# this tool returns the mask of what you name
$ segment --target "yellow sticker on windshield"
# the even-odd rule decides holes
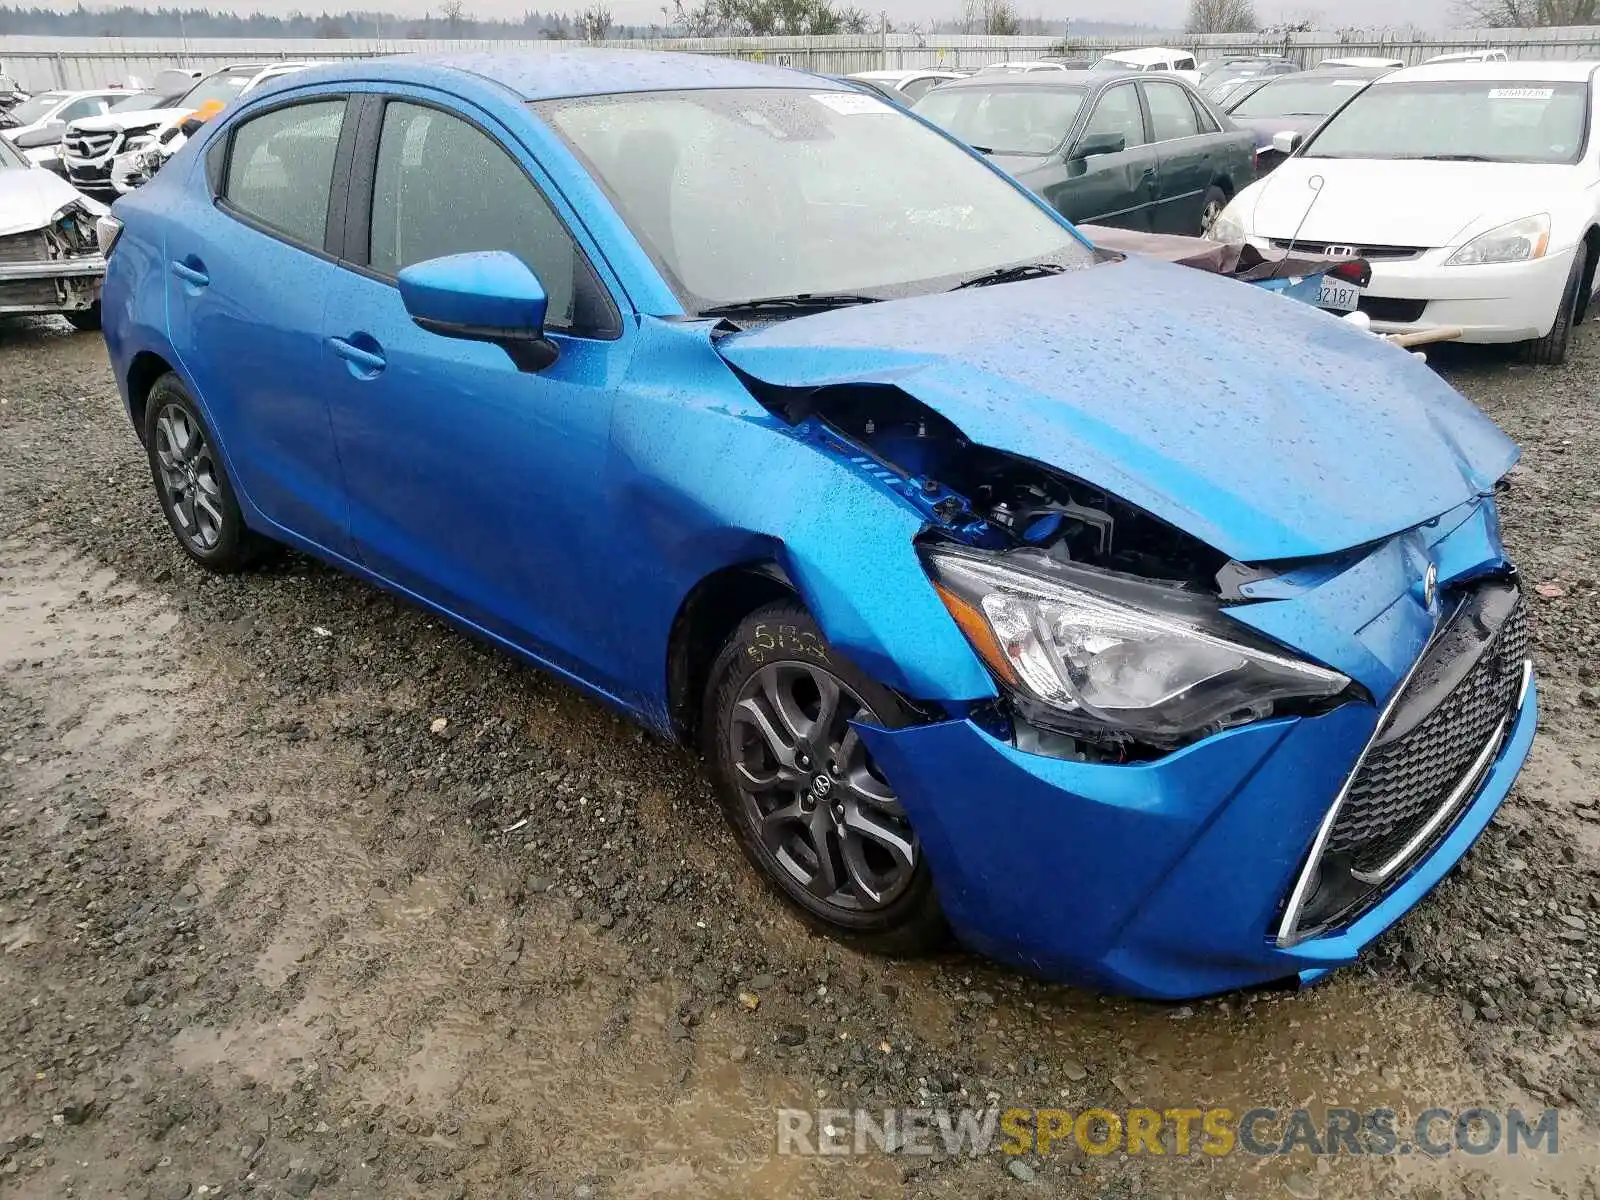
[[[1496,88],[1489,91],[1488,98],[1492,100],[1502,99],[1548,100],[1554,96],[1554,88],[1512,87],[1514,88]]]

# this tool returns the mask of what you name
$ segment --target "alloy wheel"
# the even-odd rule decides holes
[[[212,450],[199,424],[189,412],[179,405],[168,404],[158,413],[155,428],[155,448],[164,496],[185,540],[196,550],[203,552],[215,549],[221,538],[224,517],[221,483]]]
[[[1219,201],[1213,200],[1206,203],[1201,216],[1201,234],[1208,233],[1220,217],[1226,205]]]
[[[920,850],[900,803],[874,766],[851,721],[877,722],[877,717],[853,690],[821,666],[786,660],[765,665],[746,681],[734,705],[727,734],[731,760],[745,815],[770,861],[813,898],[832,908],[859,913],[883,909],[901,896],[913,878]]]

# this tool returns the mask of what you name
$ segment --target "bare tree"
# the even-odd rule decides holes
[[[1012,0],[982,0],[981,10],[982,32],[987,34],[1001,36],[1014,36],[1020,33],[1021,25],[1019,14]]]
[[[1254,32],[1259,25],[1252,0],[1190,0],[1186,25],[1187,32],[1197,34],[1220,34]]]
[[[446,23],[448,36],[453,39],[459,37],[465,18],[465,6],[462,0],[444,0],[440,12]]]
[[[604,3],[596,3],[585,9],[578,16],[577,23],[584,40],[591,42],[605,40],[613,25],[612,10]]]
[[[1591,25],[1600,23],[1600,0],[1462,0],[1460,11],[1472,24],[1493,28],[1520,28]]]

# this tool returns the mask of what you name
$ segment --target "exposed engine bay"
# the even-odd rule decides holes
[[[895,387],[874,386],[830,389],[786,396],[779,414],[796,423],[797,431],[823,440],[922,506],[931,518],[931,535],[986,549],[1033,548],[1059,560],[1186,586],[1217,596],[1228,589],[1223,577],[1234,574],[1227,557],[1162,521],[1046,465],[971,443],[946,419]],[[773,389],[748,380],[763,401],[771,402]]]

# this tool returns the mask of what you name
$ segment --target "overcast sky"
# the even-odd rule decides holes
[[[1461,23],[1454,19],[1455,0],[1255,0],[1259,17],[1265,23],[1314,17],[1319,28],[1417,26],[1430,30],[1449,28]],[[1113,20],[1181,28],[1187,0],[1015,0],[1023,16],[1038,16],[1053,20]],[[237,5],[238,10],[255,10],[284,15],[293,11],[317,12],[326,9],[380,9],[412,16],[440,10],[439,0],[258,0]],[[956,17],[962,9],[961,0],[853,0],[867,11],[886,11],[894,22],[927,21]],[[468,13],[483,16],[515,16],[530,8],[543,11],[582,8],[592,0],[464,0]],[[662,4],[671,0],[609,0],[615,20],[640,25],[660,20]],[[205,7],[211,0],[162,0],[163,7]],[[44,0],[49,7],[75,7],[74,0]],[[141,7],[157,7],[148,0]]]

